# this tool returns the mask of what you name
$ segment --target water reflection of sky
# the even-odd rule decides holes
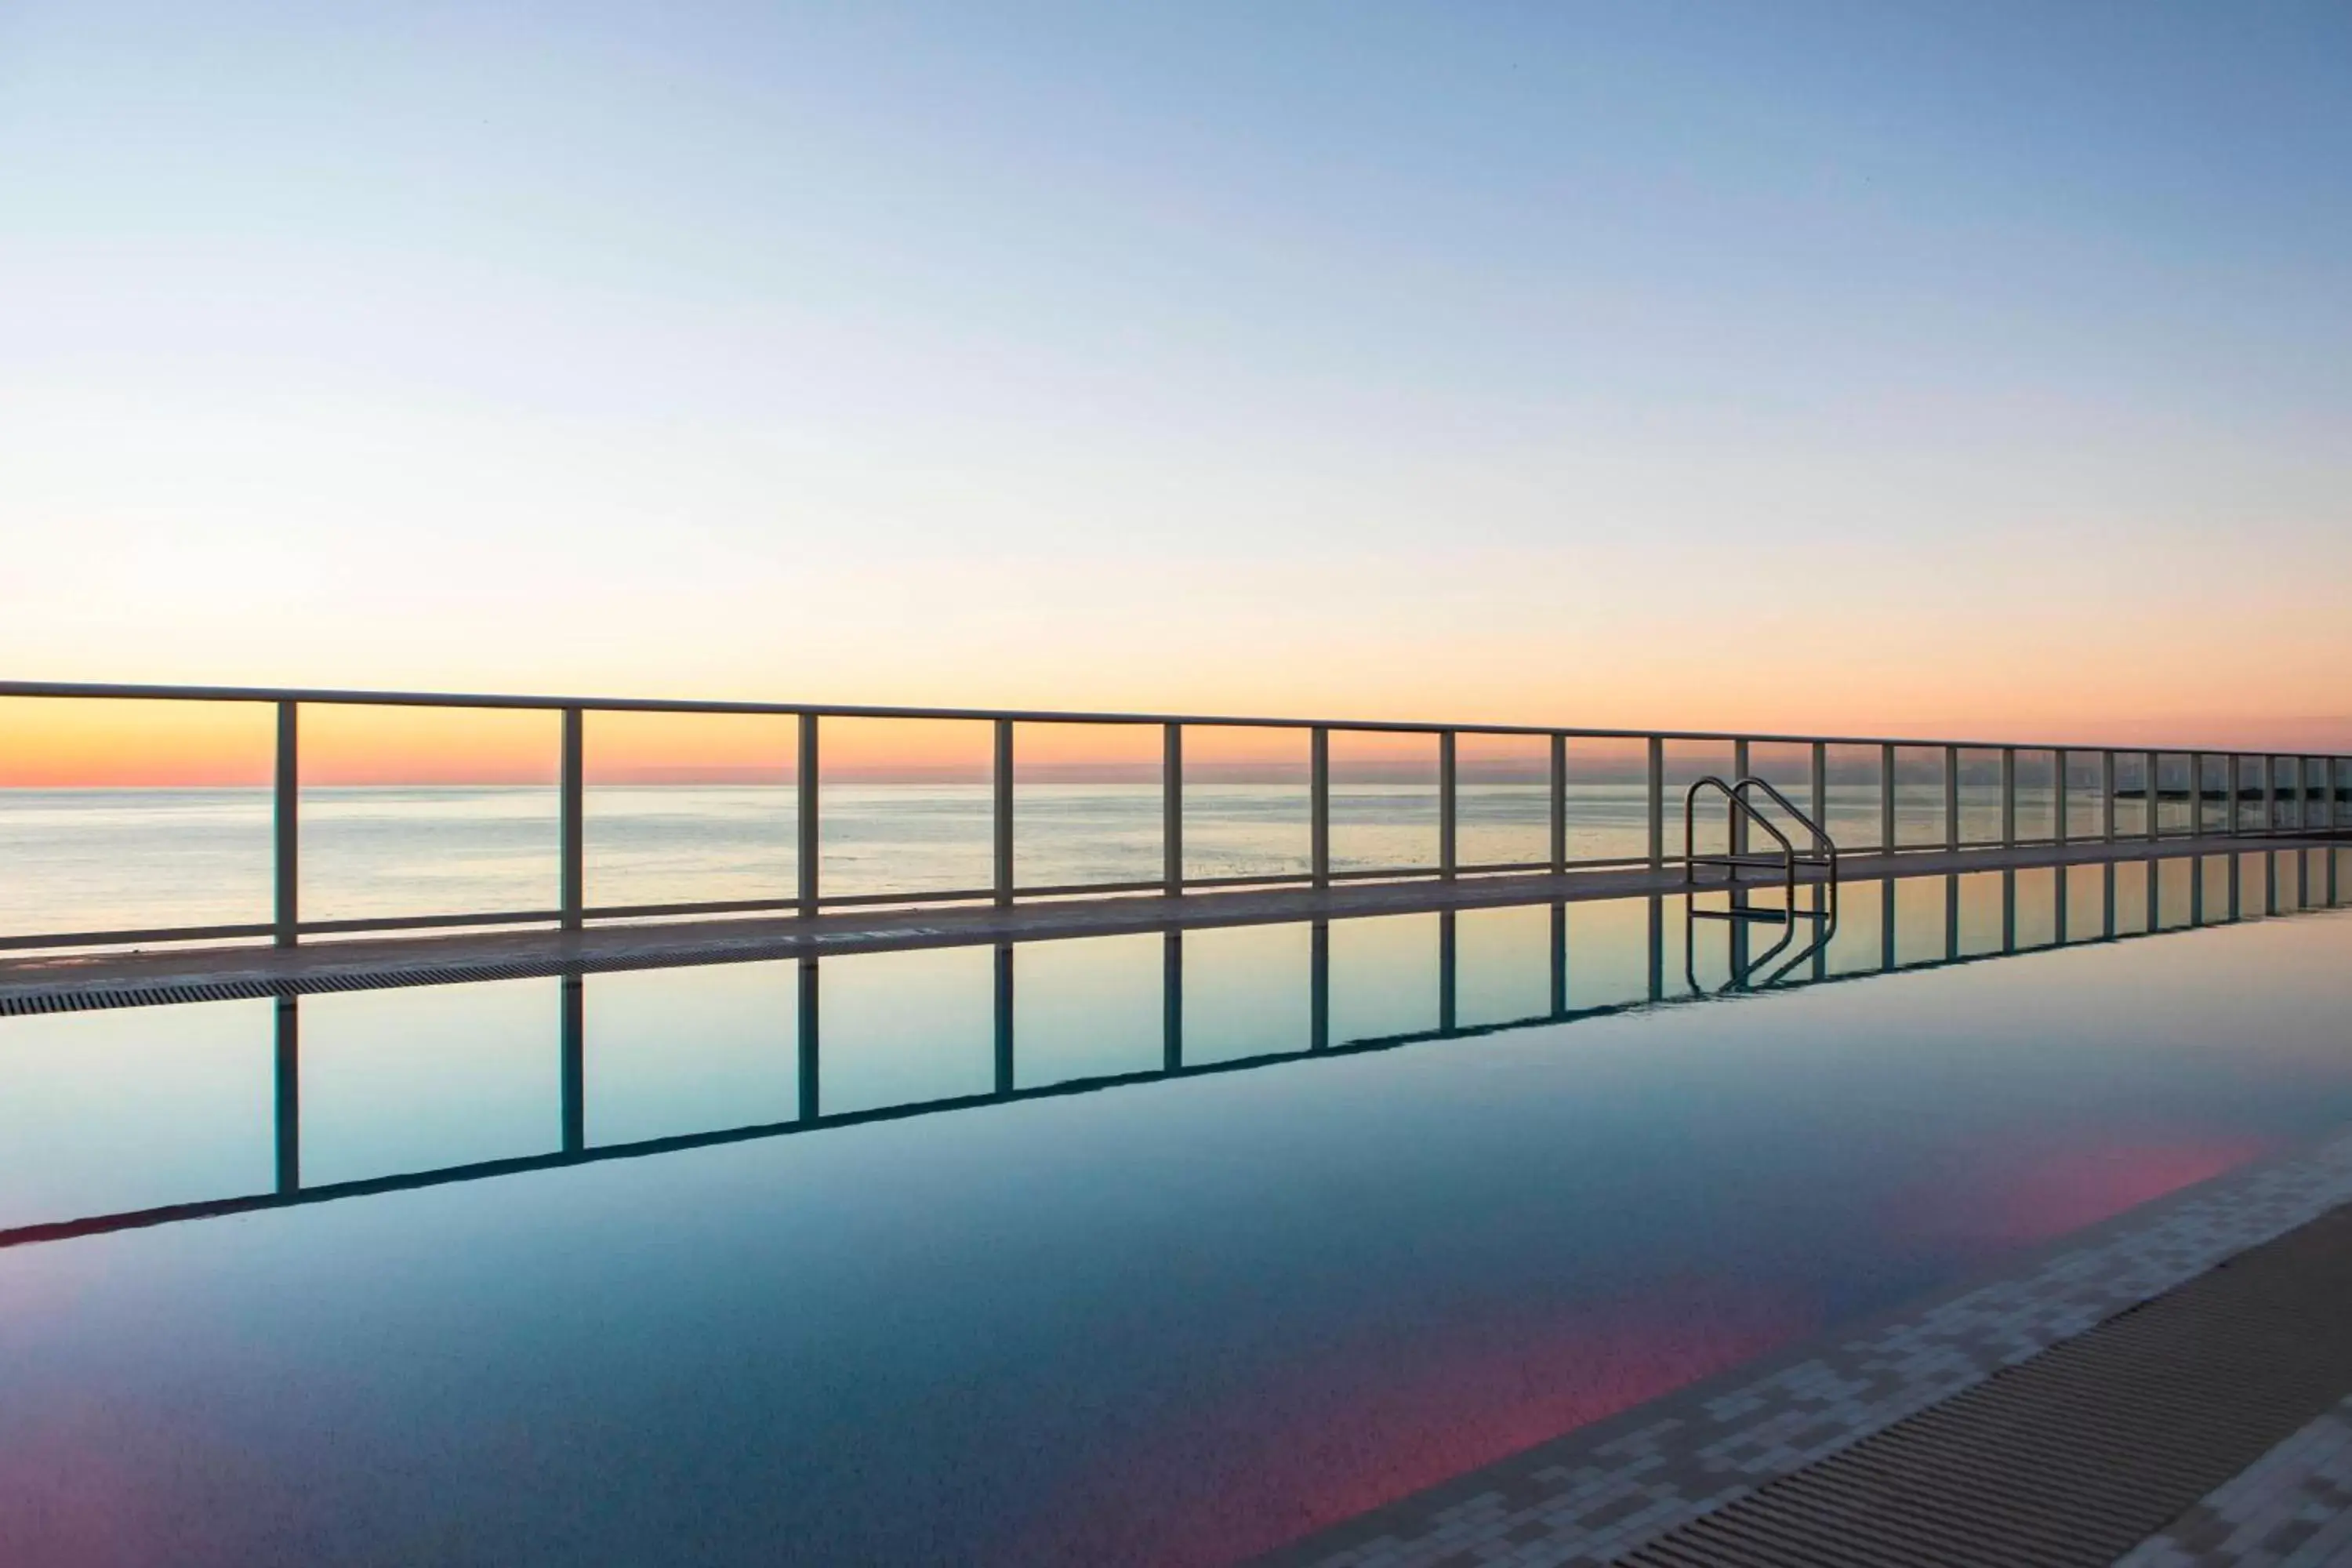
[[[1963,1276],[2048,1238],[2352,1120],[2346,917],[2332,913],[1576,1022],[0,1251],[0,1560],[63,1563],[440,1562],[1219,1563]],[[0,1225],[268,1187],[273,1008],[226,1003],[0,1021]],[[554,980],[305,999],[300,1029],[306,1181],[558,1147]],[[598,1142],[796,1115],[796,965],[589,976],[583,1048],[588,1137]],[[828,960],[822,968],[826,1110],[987,1090],[994,1077],[994,953],[972,949]],[[1014,954],[1018,1083],[1151,1068],[1161,1053],[1166,948],[1158,936],[1044,944]],[[1309,1046],[1311,932],[1276,926],[1189,934],[1180,971],[1188,1060]],[[1331,1037],[1432,1025],[1439,922],[1413,916],[1333,925],[1328,939]],[[1454,931],[1458,1022],[1549,999],[1549,909],[1465,915]],[[1570,906],[1568,990],[1648,984],[1648,907]],[[1974,943],[1989,917],[1961,888],[1959,932]]]

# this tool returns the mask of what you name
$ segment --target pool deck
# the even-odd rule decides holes
[[[1577,1568],[1613,1562],[1628,1568],[2121,1564],[2133,1568],[2290,1568],[2352,1563],[2352,1132],[2191,1187],[2056,1243],[2000,1274],[1709,1380],[1318,1532],[1261,1559],[1257,1568]]]
[[[316,941],[286,949],[254,943],[82,952],[52,952],[0,957],[0,999],[179,985],[362,980],[473,969],[493,972],[522,966],[600,968],[812,956],[835,952],[972,944],[1683,893],[1689,886],[1678,864],[1663,867],[1335,884],[1165,895],[1120,896],[786,916],[596,924],[574,932],[543,927]],[[1842,857],[1842,878],[1849,881],[2314,848],[2352,842],[2337,836],[2117,840],[1986,849],[1862,853]],[[1769,900],[1774,883],[1759,881],[1753,890]]]

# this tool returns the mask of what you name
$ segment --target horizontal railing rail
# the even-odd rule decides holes
[[[1796,748],[1803,763],[1777,771],[1810,796],[1802,815],[1835,828],[1844,851],[1963,851],[2092,841],[2331,834],[2352,829],[2352,755],[1884,737],[1340,719],[156,684],[0,681],[0,698],[257,704],[276,713],[268,919],[99,929],[0,930],[0,951],[267,938],[287,946],[309,937],[454,928],[774,913],[1133,894],[1535,873],[1673,864],[1665,838],[1666,795],[1691,775],[1724,772],[1724,757],[1675,759],[1674,747],[1728,748],[1731,774],[1762,777],[1759,751]],[[559,716],[554,762],[557,854],[552,900],[499,910],[315,919],[303,912],[301,710],[320,706],[539,710]],[[589,716],[623,713],[769,716],[793,719],[798,738],[789,770],[779,761],[774,783],[793,786],[794,869],[771,898],[594,900],[585,833]],[[824,886],[824,722],[828,720],[951,721],[991,726],[987,884],[847,890]],[[1023,884],[1017,876],[1017,756],[1021,726],[1070,724],[1158,728],[1160,851],[1157,876]],[[1295,731],[1306,741],[1304,761],[1281,777],[1303,792],[1307,852],[1290,864],[1246,873],[1198,869],[1187,858],[1187,734],[1230,730]],[[1333,735],[1431,737],[1434,798],[1429,858],[1412,864],[1362,864],[1335,852]],[[1465,860],[1461,847],[1465,815],[1461,738],[1519,738],[1546,743],[1520,770],[1485,777],[1544,791],[1543,822],[1526,825],[1519,856]],[[1570,855],[1581,786],[1639,786],[1641,818],[1609,855]],[[1572,775],[1576,750],[1598,743],[1609,753]],[[2045,782],[2020,784],[2020,758],[2032,758]],[[1964,764],[1963,753],[1983,753],[1991,763]],[[0,723],[0,761],[10,743]]]

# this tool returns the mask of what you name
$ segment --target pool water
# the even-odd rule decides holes
[[[970,947],[0,1019],[0,1562],[93,1563],[1221,1563],[1977,1272],[2137,1204],[2352,1123],[2352,917],[2325,908],[2345,869],[2317,854],[1848,885],[1833,940],[1755,963],[1780,932],[1750,931],[1743,992],[1731,932],[1671,897]]]

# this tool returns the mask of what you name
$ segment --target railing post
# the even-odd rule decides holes
[[[577,973],[563,975],[560,986],[561,1013],[559,1080],[561,1147],[568,1154],[585,1150],[584,1061],[584,979]]]
[[[1328,921],[1319,920],[1310,922],[1310,1050],[1327,1050],[1330,1046],[1329,981],[1329,926]]]
[[[994,721],[992,824],[993,900],[998,907],[1008,907],[1013,902],[1014,879],[1014,838],[1013,722],[1008,719]]]
[[[1653,870],[1662,868],[1664,856],[1664,739],[1658,735],[1647,738],[1646,773],[1648,863]],[[1653,920],[1657,919],[1654,897],[1653,902]],[[1658,966],[1654,953],[1654,971]]]
[[[282,700],[277,705],[276,760],[273,793],[274,813],[273,841],[274,943],[282,948],[299,943],[299,792],[298,703]]]
[[[1647,899],[1648,1000],[1654,1003],[1663,1000],[1664,986],[1663,894],[1652,893]]]
[[[1162,1000],[1163,1069],[1171,1072],[1182,1068],[1183,996],[1182,930],[1171,927],[1163,933]]]
[[[1811,791],[1809,804],[1814,823],[1826,834],[1828,818],[1826,769],[1826,742],[1816,741],[1811,746]]]
[[[2013,847],[2017,841],[2017,808],[2016,787],[2017,754],[2015,747],[2003,747],[2000,755],[2000,837],[2003,847]]]
[[[2189,772],[2189,837],[2198,837],[2203,835],[2202,808],[2202,765],[2204,752],[2192,752],[2187,754]],[[2192,882],[2201,887],[2201,872],[2192,869]]]
[[[1183,864],[1182,725],[1169,722],[1163,726],[1163,892],[1171,897],[1182,891]]]
[[[299,1001],[297,995],[277,997],[275,1007],[274,1139],[276,1191],[282,1196],[299,1192],[300,1184]]]
[[[1458,840],[1457,733],[1448,729],[1439,734],[1439,871],[1442,879],[1454,879],[1458,868]]]
[[[2146,837],[2152,841],[2159,837],[2160,826],[2158,772],[2159,758],[2158,753],[2151,752],[2143,754],[2143,763],[2146,802]]]
[[[797,1121],[814,1123],[821,1115],[821,1040],[820,961],[814,956],[804,956],[798,961],[796,994]]]
[[[2104,841],[2111,843],[2116,839],[2117,772],[2116,752],[2106,751],[2101,753],[2101,802],[2102,818],[2101,836]]]
[[[1896,750],[1892,744],[1881,746],[1880,773],[1881,791],[1880,812],[1881,853],[1892,854],[1895,850],[1897,840],[1896,798]]]
[[[1550,872],[1555,875],[1564,874],[1567,859],[1567,823],[1566,802],[1567,776],[1567,736],[1555,734],[1549,737],[1549,857]]]
[[[1456,911],[1449,909],[1439,911],[1438,954],[1438,1010],[1439,1028],[1442,1033],[1452,1033],[1457,1026],[1457,973],[1458,949]]]
[[[2063,749],[2053,750],[2053,839],[2054,844],[2062,847],[2069,841],[2070,834],[2069,752]],[[2058,878],[2063,889],[2063,870]]]
[[[1014,945],[1010,942],[999,942],[994,949],[994,1093],[1010,1096],[1015,1086],[1015,1005]]]
[[[1748,824],[1744,815],[1727,803],[1727,829],[1726,850],[1733,854],[1747,853],[1749,840]],[[1751,765],[1750,742],[1743,738],[1733,742],[1732,781],[1734,784],[1749,775]],[[1732,881],[1736,884],[1738,877],[1735,874]]]
[[[2262,808],[2262,832],[2266,835],[2275,831],[2277,811],[2276,761],[2274,756],[2266,755],[2262,760],[2263,778],[2263,788]]]
[[[1310,729],[1310,872],[1313,885],[1318,888],[1328,886],[1331,867],[1330,847],[1330,787],[1329,730],[1318,724]]]
[[[1567,915],[1566,902],[1556,900],[1550,904],[1549,976],[1550,1016],[1555,1018],[1564,1016],[1568,1007]]]
[[[562,712],[562,748],[560,779],[560,915],[562,929],[578,931],[584,924],[584,718],[582,709],[568,706]]]
[[[799,716],[798,755],[796,780],[798,844],[797,856],[797,912],[803,917],[814,917],[820,909],[820,763],[818,714],[805,711]],[[813,993],[814,973],[809,978]]]
[[[1957,852],[1961,843],[1960,810],[1958,790],[1958,751],[1957,747],[1947,746],[1944,750],[1944,794],[1946,849]]]

